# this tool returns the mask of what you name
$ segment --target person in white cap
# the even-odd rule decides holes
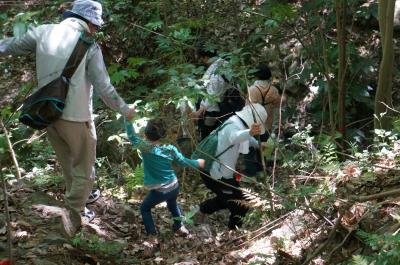
[[[267,113],[264,107],[260,104],[250,104],[245,106],[242,110],[237,112],[223,123],[226,124],[222,130],[218,132],[218,146],[215,154],[223,154],[218,157],[218,161],[214,161],[211,166],[210,172],[203,172],[201,176],[207,188],[217,195],[214,198],[206,200],[200,204],[199,215],[210,214],[223,209],[229,209],[230,215],[228,226],[229,229],[235,229],[242,226],[242,218],[246,215],[248,208],[242,204],[237,203],[238,200],[245,200],[244,194],[239,189],[235,189],[224,184],[225,183],[235,187],[240,187],[239,182],[234,176],[234,170],[240,153],[247,154],[250,146],[258,147],[258,141],[253,137],[265,133],[265,122],[267,119]]]
[[[94,89],[107,106],[123,115],[129,120],[133,118],[134,112],[117,93],[110,81],[103,58],[102,52],[98,44],[94,42],[86,53],[70,81],[69,90],[66,101],[66,105],[61,118],[47,128],[47,134],[62,168],[66,186],[65,203],[65,214],[63,218],[63,228],[68,236],[72,236],[80,229],[82,216],[92,219],[95,214],[86,208],[86,201],[92,189],[95,177],[94,166],[96,154],[96,132],[93,120],[92,97]],[[0,41],[0,56],[11,55],[25,55],[31,53],[36,53],[36,67],[38,87],[43,86],[60,76],[63,69],[79,38],[83,35],[91,37],[103,24],[102,13],[102,7],[99,2],[88,0],[76,0],[71,11],[67,11],[62,22],[58,24],[47,24],[32,28],[21,38],[8,38]]]

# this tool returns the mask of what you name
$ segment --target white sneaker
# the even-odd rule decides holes
[[[81,217],[85,219],[85,221],[90,222],[94,219],[96,215],[95,212],[85,207],[84,211],[83,211],[80,213]]]
[[[101,193],[99,189],[93,189],[90,194],[86,202],[86,204],[89,204],[94,202],[100,198]]]
[[[183,225],[179,228],[179,229],[175,231],[175,234],[179,236],[186,237],[190,235],[190,233],[188,229]]]

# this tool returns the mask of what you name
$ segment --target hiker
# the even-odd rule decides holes
[[[91,192],[95,177],[94,166],[96,155],[96,133],[94,122],[92,103],[93,87],[107,106],[123,115],[129,119],[133,118],[134,109],[129,107],[118,94],[112,85],[103,58],[102,51],[97,43],[92,43],[70,81],[69,90],[66,100],[66,105],[61,118],[47,128],[47,134],[62,168],[66,186],[65,201],[67,219],[63,218],[64,232],[69,236],[73,236],[81,227],[81,216],[89,220],[94,219],[94,212],[86,209],[86,202]],[[36,66],[38,87],[42,87],[60,76],[74,47],[81,35],[91,38],[103,24],[102,15],[102,6],[99,2],[88,0],[75,0],[72,10],[64,12],[64,20],[58,24],[47,24],[32,28],[20,39],[8,38],[0,41],[0,55],[26,55],[30,53],[36,53]]]
[[[193,160],[186,158],[180,153],[176,147],[170,144],[163,144],[162,141],[166,134],[166,125],[161,119],[154,119],[148,122],[144,130],[144,140],[136,134],[131,122],[125,119],[125,124],[127,135],[134,148],[140,149],[142,158],[144,170],[144,186],[150,190],[141,204],[140,209],[146,232],[151,238],[157,236],[157,231],[151,213],[151,209],[162,202],[166,202],[168,209],[174,218],[173,229],[178,235],[189,235],[189,231],[185,227],[179,218],[183,215],[177,203],[177,198],[179,191],[179,186],[176,174],[171,164],[175,162],[177,166],[186,167],[188,166],[200,169],[204,167],[204,159]]]
[[[203,46],[197,49],[197,56],[201,62],[208,66],[208,68],[202,78],[207,94],[211,96],[217,97],[217,99],[207,99],[209,98],[202,99],[196,111],[189,114],[189,117],[198,120],[198,125],[200,132],[200,138],[203,139],[207,136],[224,121],[228,117],[221,117],[218,101],[221,101],[224,93],[229,88],[229,83],[226,82],[221,74],[216,73],[217,69],[223,65],[226,61],[218,57],[215,51],[206,50]]]
[[[275,110],[280,107],[281,96],[277,88],[271,84],[271,72],[269,68],[266,64],[260,64],[256,67],[256,71],[252,74],[255,78],[255,82],[248,89],[248,94],[249,102],[254,103],[258,103],[263,105],[268,115],[265,125],[266,132],[259,137],[262,142],[266,142],[272,132],[272,128],[273,124]],[[244,164],[245,168],[243,173],[249,176],[255,176],[264,169],[262,167],[261,155],[259,151],[254,148],[250,148],[249,153],[243,156],[244,160]]]
[[[276,87],[272,85],[271,78],[272,74],[269,68],[266,64],[260,64],[256,68],[256,72],[252,73],[256,79],[252,86],[248,87],[248,94],[249,102],[254,103],[258,103],[264,106],[267,112],[268,117],[265,123],[266,134],[262,140],[265,141],[267,140],[272,131],[273,122],[274,118],[274,112],[280,107],[281,97],[282,97],[279,93],[279,91]],[[286,100],[283,97],[283,104]]]
[[[230,215],[228,226],[229,229],[235,229],[242,226],[242,219],[248,211],[248,207],[237,202],[237,200],[245,200],[245,196],[241,190],[229,186],[240,187],[239,181],[235,177],[235,168],[240,153],[244,154],[248,153],[250,146],[258,147],[258,141],[253,137],[265,133],[265,122],[267,119],[267,113],[262,105],[258,104],[250,104],[245,106],[242,110],[237,112],[227,120],[220,126],[224,126],[218,133],[218,144],[215,157],[219,157],[211,165],[209,172],[202,172],[201,177],[206,187],[212,191],[216,196],[201,203],[197,219],[201,219],[206,214],[210,214],[223,209],[229,209]]]

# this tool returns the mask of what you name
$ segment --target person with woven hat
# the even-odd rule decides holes
[[[36,67],[38,87],[42,87],[60,76],[76,44],[80,38],[92,43],[70,80],[68,94],[66,100],[66,105],[61,118],[47,128],[47,134],[62,168],[66,186],[65,203],[65,213],[62,218],[65,232],[69,236],[73,236],[79,229],[81,225],[81,217],[93,218],[93,212],[89,212],[86,207],[86,201],[92,189],[95,177],[94,166],[96,155],[96,133],[94,122],[92,103],[93,88],[106,105],[129,119],[133,118],[134,112],[118,94],[110,82],[100,46],[92,40],[93,34],[103,25],[102,12],[102,6],[99,2],[88,0],[75,0],[72,10],[65,12],[63,21],[58,24],[47,24],[32,28],[21,38],[8,38],[0,41],[0,56],[11,55],[26,55],[32,53],[36,53]]]
[[[203,172],[201,175],[203,181],[207,188],[211,190],[216,195],[214,198],[205,200],[200,204],[199,215],[210,214],[223,209],[229,209],[230,215],[228,226],[229,229],[235,229],[242,226],[242,219],[246,214],[249,208],[236,202],[239,200],[246,200],[243,192],[239,189],[240,185],[238,180],[236,180],[234,176],[236,164],[240,153],[244,154],[248,153],[250,146],[258,147],[258,141],[253,137],[265,133],[265,122],[268,116],[264,107],[259,104],[249,104],[225,121],[226,125],[218,133],[218,145],[216,153],[221,155],[212,163],[210,172]]]

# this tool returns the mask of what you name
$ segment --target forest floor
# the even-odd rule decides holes
[[[13,264],[35,264],[39,265],[68,264],[173,264],[177,265],[204,264],[319,264],[345,264],[355,254],[367,254],[373,251],[365,246],[356,232],[359,229],[395,233],[400,227],[396,219],[398,215],[400,202],[399,188],[400,178],[394,168],[396,160],[386,161],[376,168],[375,177],[365,178],[354,164],[342,169],[342,176],[291,176],[280,179],[282,189],[290,184],[292,194],[299,182],[311,185],[324,181],[335,191],[335,199],[328,209],[314,209],[306,198],[290,211],[286,210],[276,197],[275,214],[269,218],[256,218],[257,222],[250,221],[239,231],[228,231],[226,227],[228,213],[224,211],[207,217],[203,224],[186,224],[192,235],[186,238],[174,235],[170,228],[172,221],[164,204],[152,211],[155,221],[160,231],[159,244],[152,247],[144,231],[139,210],[141,191],[135,199],[121,200],[105,189],[100,199],[88,207],[96,212],[96,217],[91,223],[84,223],[82,231],[71,240],[61,236],[60,229],[61,218],[52,216],[43,206],[62,206],[63,192],[60,181],[41,182],[25,180],[21,182],[12,183],[8,190],[9,210],[11,215]],[[179,197],[179,203],[185,212],[189,212],[192,207],[210,195],[198,179],[187,180]],[[4,194],[0,192],[0,256],[5,257],[7,246],[4,198]],[[393,189],[392,199],[390,195],[376,196]],[[354,201],[339,198],[350,198],[350,193]],[[252,214],[260,213],[256,209]]]

